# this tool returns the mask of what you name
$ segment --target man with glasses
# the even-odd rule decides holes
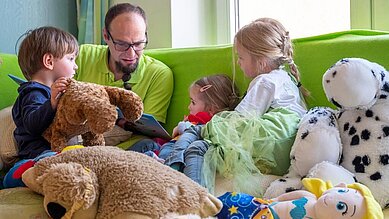
[[[135,92],[142,98],[144,105],[144,112],[153,115],[160,123],[165,123],[167,111],[173,90],[173,75],[170,69],[166,65],[159,61],[143,54],[148,42],[146,16],[143,8],[126,3],[115,5],[108,10],[105,19],[105,27],[103,31],[104,40],[108,45],[81,45],[77,60],[78,70],[75,79],[77,80],[124,88]],[[125,148],[145,137],[137,136],[136,138],[132,137],[125,145],[121,144],[120,146]],[[133,149],[142,152],[153,148],[146,148],[143,140],[142,144]],[[128,123],[123,119],[119,119],[117,123],[120,127],[127,127]],[[150,140],[145,143],[153,144]]]

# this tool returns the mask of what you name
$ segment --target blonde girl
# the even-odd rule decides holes
[[[265,173],[281,175],[286,173],[290,162],[289,157],[290,149],[293,143],[299,120],[306,111],[304,101],[300,92],[306,94],[305,89],[301,86],[299,73],[293,59],[293,50],[289,33],[280,22],[270,18],[261,18],[241,28],[235,36],[234,47],[238,56],[238,63],[246,77],[250,78],[251,82],[245,96],[234,111],[222,113],[215,115],[210,122],[205,125],[202,131],[202,137],[211,144],[205,155],[203,169],[204,183],[212,192],[214,183],[215,172],[217,171],[225,177],[234,179],[234,191],[244,191],[252,193],[261,193],[257,176]]]

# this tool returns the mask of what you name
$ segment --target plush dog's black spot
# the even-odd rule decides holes
[[[361,118],[362,117],[358,116],[355,122],[357,123],[361,122]]]
[[[380,99],[386,99],[387,97],[387,95],[383,94],[381,94],[379,98]]]
[[[285,189],[285,193],[287,193],[298,190],[298,189],[291,187],[289,187]]]
[[[384,128],[382,129],[384,133],[384,137],[385,137],[389,136],[389,126],[384,126],[386,127],[382,127]]]
[[[375,173],[370,176],[370,179],[374,181],[379,180],[382,178],[382,175],[378,172]]]
[[[330,80],[326,80],[326,83],[330,83]]]
[[[291,159],[293,160],[296,160],[296,157],[294,156],[293,155]]]
[[[366,110],[366,114],[365,112],[366,117],[373,117],[373,111],[371,110]]]
[[[343,112],[340,112],[338,115],[338,119],[342,117],[341,116],[343,115]]]
[[[355,127],[353,126],[349,129],[349,133],[348,133],[350,136],[356,133],[357,131]]]
[[[386,83],[384,84],[382,90],[386,92],[389,92],[389,86],[388,82],[384,82]]]
[[[356,156],[353,160],[352,163],[354,166],[354,168],[355,172],[360,173],[364,173],[365,171],[365,167],[362,163],[362,158],[360,156]]]
[[[367,166],[370,165],[371,161],[369,157],[370,156],[365,155],[362,157],[362,161],[363,165]]]
[[[309,133],[308,129],[306,132],[302,133],[301,138],[301,139],[305,139],[308,135]]]
[[[376,121],[380,121],[379,117],[377,115],[375,118]]]
[[[350,125],[347,121],[344,125],[343,129],[345,133],[347,130],[349,130],[349,125]]]
[[[374,71],[372,69],[371,71],[374,77],[376,77],[376,75]]]
[[[342,106],[332,98],[331,97],[331,101],[336,107],[341,108],[342,108]]]
[[[389,155],[387,154],[383,155],[380,155],[380,162],[379,163],[383,165],[388,165],[389,163]]]
[[[382,139],[382,137],[380,136],[378,137],[376,138],[378,139]]]
[[[336,72],[338,71],[334,71],[332,74],[333,79],[336,75],[338,73]]]
[[[375,73],[372,69],[371,72],[372,73],[374,77],[376,77],[375,74]]]
[[[279,182],[286,182],[286,180],[284,179],[279,179]]]
[[[329,117],[330,119],[329,126],[334,127],[335,127],[336,119],[334,115],[333,114]]]
[[[351,139],[351,141],[350,145],[355,146],[355,145],[359,145],[359,136],[358,135],[354,135]]]
[[[327,116],[328,114],[328,112],[324,110],[320,110],[322,111],[317,112],[317,115],[322,116]]]
[[[361,139],[366,140],[367,141],[370,137],[371,134],[369,130],[366,129],[362,131],[361,134]]]
[[[317,117],[313,117],[311,118],[310,118],[308,122],[311,124],[316,124],[318,120]]]
[[[384,81],[385,75],[385,71],[381,71],[380,73],[381,79],[381,81]]]

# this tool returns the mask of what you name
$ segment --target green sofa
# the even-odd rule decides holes
[[[318,106],[331,106],[327,100],[323,91],[321,82],[322,74],[339,59],[346,57],[360,57],[379,63],[389,69],[389,33],[363,30],[354,30],[294,40],[295,54],[295,62],[299,67],[301,74],[302,84],[312,93],[308,103],[309,107]],[[188,87],[195,80],[205,75],[217,73],[226,73],[232,76],[235,71],[235,79],[243,94],[250,80],[243,77],[238,65],[234,65],[232,45],[224,46],[218,46],[198,48],[147,50],[147,54],[160,60],[169,66],[174,74],[174,91],[168,112],[166,127],[170,132],[180,119],[187,113],[188,97]],[[25,189],[8,189],[0,191],[0,218],[7,218],[12,215],[16,218],[25,218],[35,216],[45,217],[40,196],[31,194]],[[17,85],[8,78],[7,74],[13,74],[22,77],[15,55],[5,54],[0,54],[0,58],[4,62],[0,66],[0,110],[12,105],[17,95]],[[389,219],[389,212],[385,212],[387,216]],[[32,213],[27,213],[30,209]]]

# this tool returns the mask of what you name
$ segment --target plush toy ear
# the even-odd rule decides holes
[[[125,118],[129,121],[132,122],[136,121],[142,116],[143,112],[143,103],[140,97],[135,93],[131,91],[114,87],[104,86],[106,87],[104,87],[109,96],[111,104],[119,107],[123,113]]]
[[[30,188],[32,190],[43,195],[43,188],[41,183],[37,180],[38,178],[37,171],[37,167],[32,167],[28,169],[22,174],[22,180],[26,186]]]
[[[88,169],[77,163],[61,163],[57,164],[52,164],[51,167],[41,176],[36,180],[42,184],[44,197],[44,205],[48,214],[54,218],[70,219],[75,212],[81,209],[87,209],[95,202],[97,195],[97,179],[94,173]]]

